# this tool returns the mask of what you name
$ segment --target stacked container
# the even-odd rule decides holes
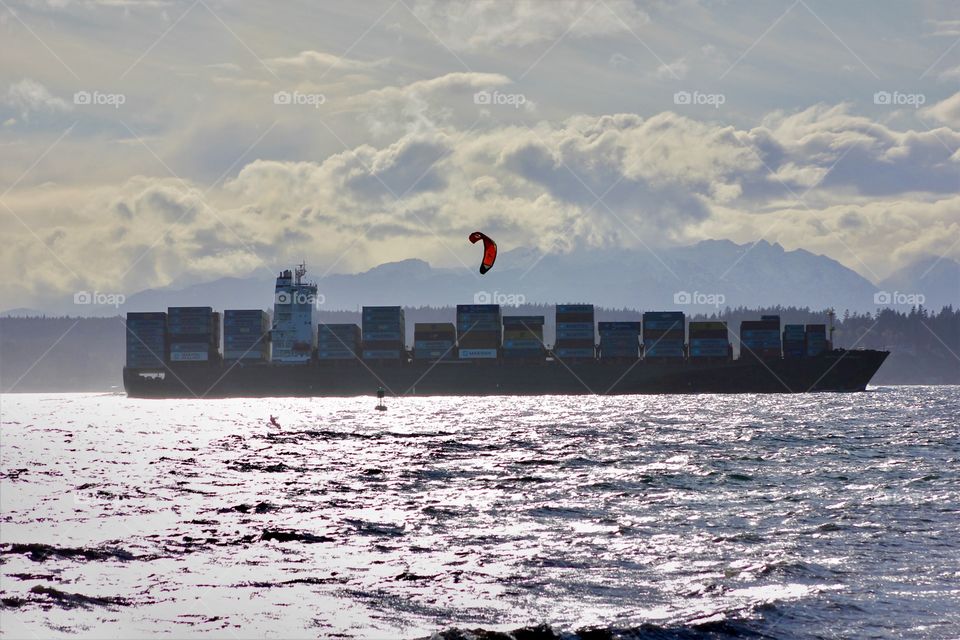
[[[599,322],[598,326],[600,338],[600,357],[604,360],[637,360],[639,353],[639,337],[641,333],[642,326],[640,322],[620,321],[616,322]]]
[[[270,321],[269,316],[264,310],[224,310],[223,328],[224,340],[223,355],[225,361],[248,363],[267,363],[270,358]]]
[[[140,369],[163,368],[167,342],[166,337],[166,322],[167,314],[163,312],[129,312],[126,318],[126,367]]]
[[[370,360],[400,360],[405,354],[405,318],[403,309],[398,306],[363,306],[362,313],[363,358]]]
[[[780,316],[762,316],[760,321],[742,321],[740,326],[741,358],[766,359],[776,359],[781,357]]]
[[[812,357],[818,356],[828,350],[828,344],[826,332],[826,325],[822,324],[807,324],[805,332],[805,351],[807,356]]]
[[[593,305],[587,304],[561,304],[556,306],[556,338],[553,350],[554,355],[562,359],[595,359],[595,349],[596,343]]]
[[[543,336],[544,316],[503,316],[503,356],[505,360],[518,361],[543,361],[545,354]]]
[[[470,305],[457,305],[457,333],[460,359],[497,359],[502,341],[502,330],[500,306],[493,304],[472,304]]]
[[[172,363],[210,363],[219,360],[220,326],[220,314],[213,312],[212,307],[169,307],[167,313],[168,361]]]
[[[783,352],[784,358],[791,359],[796,359],[804,357],[806,349],[805,342],[805,330],[804,325],[796,324],[788,324],[784,326],[782,336]]]
[[[452,323],[415,323],[414,330],[414,358],[418,360],[426,360],[435,361],[441,359],[451,359],[456,357],[456,326]]]
[[[643,313],[643,331],[644,359],[683,359],[685,350],[685,316],[683,312],[663,311],[655,311]]]
[[[725,360],[731,358],[731,349],[728,336],[727,322],[723,321],[689,322],[689,359],[697,361]]]
[[[319,324],[318,329],[318,341],[317,356],[319,361],[350,360],[357,359],[362,349],[361,328],[355,324]]]

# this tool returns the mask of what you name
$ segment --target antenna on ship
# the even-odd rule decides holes
[[[828,346],[831,351],[833,348],[833,344],[834,322],[835,314],[833,308],[829,308],[827,312],[828,320],[829,342]]]
[[[299,285],[302,281],[302,277],[306,274],[307,270],[305,265],[305,261],[301,261],[300,265],[297,266],[295,270],[295,276],[296,278],[295,283]]]

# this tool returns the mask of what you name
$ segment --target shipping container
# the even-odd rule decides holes
[[[639,357],[639,339],[642,328],[642,323],[633,321],[606,321],[598,323],[598,331],[600,336],[599,351],[599,357],[604,360],[632,360]]]
[[[647,338],[645,334],[644,341],[644,359],[682,359],[684,356],[684,349],[685,347],[683,338],[659,338],[655,339]]]
[[[727,325],[726,321],[691,321],[689,324],[689,332],[691,335],[710,332],[727,331]]]
[[[782,339],[783,357],[791,359],[795,359],[804,357],[806,352],[805,329],[804,325],[796,324],[788,324],[783,327]]]
[[[554,356],[563,359],[591,359],[595,358],[595,349],[592,345],[591,347],[564,347],[554,348],[553,351]]]
[[[561,359],[592,359],[596,357],[596,335],[594,317],[594,306],[589,304],[562,304],[556,306],[555,323],[555,341],[553,347],[554,356]]]
[[[354,360],[361,354],[363,344],[360,325],[348,323],[338,323],[336,324],[318,324],[317,360],[324,361]],[[393,342],[390,346],[397,346]]]
[[[520,362],[528,363],[545,361],[545,351],[542,349],[514,349],[508,350],[504,349],[502,352],[502,359],[515,363]]]
[[[537,327],[541,327],[545,324],[545,320],[544,316],[503,316],[502,320],[504,328],[511,327],[528,327],[532,328]]]
[[[685,334],[685,314],[682,312],[644,312],[642,322],[643,335],[646,337],[655,333],[659,333],[668,332]]]
[[[727,337],[691,337],[689,343],[689,356],[691,360],[700,360],[707,359],[711,360],[724,359],[728,359],[732,353],[731,346]]]
[[[556,313],[560,314],[579,313],[587,313],[594,314],[594,305],[590,304],[582,304],[578,303],[576,304],[560,304],[556,305]]]
[[[405,352],[401,349],[367,349],[365,348],[362,353],[362,357],[366,360],[393,360],[400,361],[401,357]]]
[[[319,361],[346,360],[344,361],[356,360],[359,352],[348,349],[327,349],[318,347],[317,356]]]
[[[211,355],[209,349],[203,350],[204,349],[189,351],[187,350],[171,351],[169,355],[169,359],[171,363],[190,362],[211,362]]]
[[[361,313],[362,325],[362,354],[364,359],[379,360],[400,360],[405,357],[405,315],[401,306],[364,306]]]
[[[167,313],[167,360],[172,363],[207,363],[220,361],[220,330],[221,318],[219,313],[213,311],[212,307],[169,307]]]
[[[418,335],[422,333],[448,333],[456,335],[456,326],[452,323],[415,323],[414,328],[415,335]]]
[[[486,349],[482,348],[459,348],[459,359],[497,359],[499,350],[495,348],[490,348]]]
[[[586,339],[595,340],[595,331],[593,323],[580,323],[558,322],[556,326],[556,337],[559,342],[569,339]]]
[[[503,343],[503,347],[505,350],[510,349],[541,349],[543,346],[542,340],[531,338],[527,339],[523,338],[513,338],[509,339],[505,339]]]
[[[360,326],[352,323],[341,323],[337,324],[318,324],[318,335],[326,335],[351,336],[360,337],[361,333]]]
[[[594,306],[589,304],[562,304],[556,306],[555,319],[556,323],[588,323],[592,326],[594,323]]]
[[[781,357],[782,352],[779,316],[765,316],[760,320],[743,320],[740,325],[740,358],[745,359],[776,359]]]
[[[496,304],[457,304],[457,313],[500,313],[500,305]]]
[[[504,326],[502,356],[505,360],[516,362],[544,362],[546,353],[543,337],[544,316],[504,316],[503,321]]]
[[[167,350],[166,323],[167,314],[163,312],[127,312],[125,333],[126,339],[126,366],[132,368],[163,368],[165,355]]]
[[[470,353],[474,352],[485,353],[492,351],[496,354],[501,346],[503,332],[500,305],[458,305],[456,317],[457,341],[462,358],[464,352]],[[467,356],[467,358],[479,357],[486,358],[490,356]]]
[[[624,332],[633,332],[638,335],[641,332],[642,324],[641,322],[629,321],[606,321],[598,323],[598,329],[601,335],[605,332],[611,331]]]
[[[808,324],[805,328],[805,352],[808,357],[816,357],[827,351],[829,348],[827,337],[826,325],[822,324]]]
[[[253,363],[270,361],[270,317],[264,310],[254,310],[226,310],[223,314],[223,355],[225,360],[233,361],[240,360]]]

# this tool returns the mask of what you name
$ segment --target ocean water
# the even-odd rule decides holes
[[[388,399],[388,412],[373,412],[375,399],[135,400],[119,395],[7,395],[0,398],[0,628],[4,637],[272,637],[469,638],[508,632],[519,638],[960,638],[960,387],[879,387],[862,394],[438,398]]]

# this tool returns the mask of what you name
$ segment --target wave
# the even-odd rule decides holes
[[[81,548],[58,547],[42,543],[7,543],[0,546],[0,554],[27,554],[34,562],[42,562],[52,558],[70,558],[96,561],[113,559],[126,561],[142,559],[123,549],[109,547]]]
[[[723,620],[677,626],[662,626],[654,624],[644,624],[633,627],[589,627],[569,632],[558,631],[546,624],[533,627],[524,627],[509,631],[502,631],[454,628],[438,632],[429,637],[429,640],[708,640],[747,638],[767,639],[775,637],[754,628],[754,623],[749,621]]]

